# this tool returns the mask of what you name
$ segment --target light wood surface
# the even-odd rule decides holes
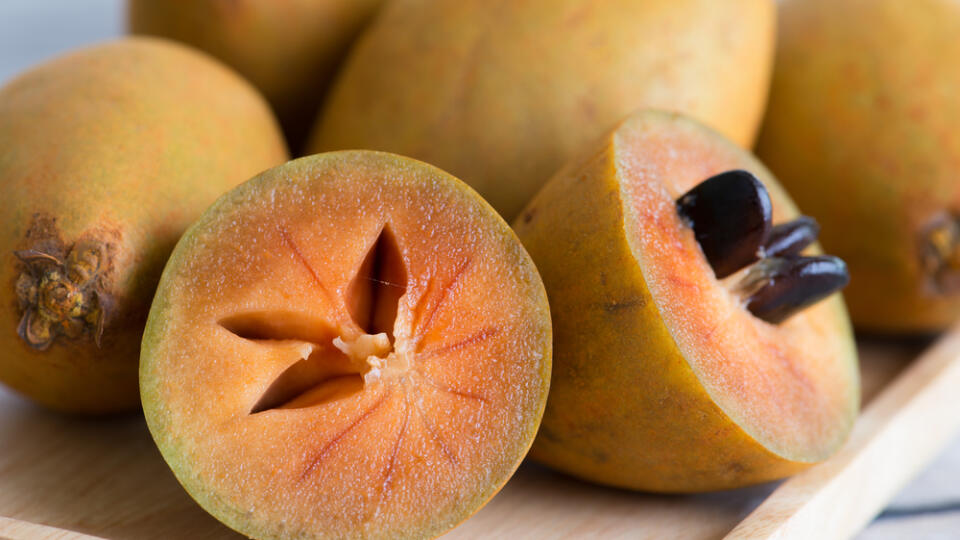
[[[957,408],[949,387],[960,384],[960,338],[957,333],[933,349],[898,377],[898,373],[922,350],[919,344],[872,342],[860,343],[866,407],[849,445],[834,458],[784,483],[695,496],[658,496],[592,486],[530,464],[525,464],[499,495],[471,519],[449,533],[446,538],[593,538],[707,539],[736,538],[826,538],[813,523],[824,520],[841,537],[850,535],[880,509],[896,488],[929,459],[960,426],[960,418],[947,419]],[[140,415],[104,420],[84,420],[59,416],[34,407],[0,389],[0,517],[0,538],[31,538],[68,539],[233,538],[240,537],[203,512],[181,489],[155,449]],[[861,492],[860,483],[875,477],[891,477],[867,497]]]
[[[785,482],[726,538],[732,540],[763,538],[813,538],[826,540],[849,538],[870,521],[896,493],[951,441],[960,427],[960,329],[949,334],[919,358],[875,398],[859,419],[850,439],[841,451],[827,462],[806,471]]]
[[[62,529],[51,527],[14,519],[0,517],[0,531],[3,535],[0,539],[15,538],[29,538],[33,540],[101,540],[100,537],[96,537]]]

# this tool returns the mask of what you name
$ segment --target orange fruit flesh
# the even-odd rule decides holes
[[[530,446],[543,411],[550,374],[550,320],[543,287],[533,265],[508,226],[470,188],[433,167],[393,155],[370,152],[341,152],[300,159],[269,171],[224,196],[184,235],[166,269],[147,325],[141,363],[141,390],[147,422],[164,456],[183,485],[204,508],[235,529],[256,537],[307,536],[419,537],[437,535],[472,514],[506,482]]]
[[[695,125],[678,123],[671,129],[644,129],[643,122],[635,122],[618,131],[615,138],[628,241],[665,325],[681,353],[712,400],[751,437],[776,454],[791,461],[819,462],[835,450],[846,436],[858,405],[857,382],[855,363],[841,360],[856,357],[846,333],[836,329],[848,327],[842,305],[834,301],[822,302],[800,312],[781,324],[768,324],[749,313],[735,287],[744,271],[719,282],[708,264],[690,228],[677,213],[675,200],[695,185],[718,172],[734,169],[748,169],[763,178],[769,174],[741,152],[735,152],[719,137],[704,137]],[[771,194],[774,224],[785,222],[797,216],[797,210],[778,186],[765,180]]]

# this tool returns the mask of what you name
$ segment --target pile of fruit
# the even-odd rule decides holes
[[[861,404],[853,329],[894,334],[939,332],[960,315],[960,74],[960,4],[946,0],[512,0],[129,0],[130,37],[80,50],[31,69],[0,89],[0,381],[41,405],[70,414],[107,414],[141,407],[155,442],[181,484],[204,509],[242,534],[258,538],[419,538],[440,535],[475,513],[507,482],[525,456],[590,482],[650,492],[690,492],[727,489],[783,478],[827,458],[845,442]]]

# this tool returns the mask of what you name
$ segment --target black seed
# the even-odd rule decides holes
[[[849,276],[845,262],[835,256],[818,256],[814,257],[789,256],[766,258],[752,268],[739,287],[748,297],[746,306],[749,311],[759,318],[771,323],[779,323],[805,307],[813,304],[846,286],[849,281]]]
[[[693,229],[697,241],[718,278],[723,278],[758,260],[760,250],[767,238],[771,227],[771,203],[767,191],[757,178],[749,172],[741,170],[732,170],[711,177],[697,185],[677,200],[678,211]]]
[[[814,218],[807,216],[801,216],[793,220],[773,227],[767,240],[764,245],[764,255],[770,257],[792,255],[796,255],[816,240],[820,230],[819,225]]]

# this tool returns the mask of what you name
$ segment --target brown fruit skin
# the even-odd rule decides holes
[[[308,146],[309,151],[367,148],[396,152],[438,165],[466,181],[508,219],[512,219],[554,172],[576,153],[637,108],[650,107],[684,112],[709,124],[745,147],[751,145],[765,105],[773,52],[775,7],[771,0],[654,0],[644,1],[540,0],[492,2],[488,0],[399,0],[389,3],[359,41],[334,86]]]
[[[40,65],[7,84],[0,92],[0,180],[2,185],[0,243],[0,381],[37,402],[55,410],[79,413],[102,413],[139,408],[138,377],[139,343],[149,305],[166,259],[183,230],[220,194],[254,174],[287,159],[286,149],[279,128],[266,103],[246,82],[210,58],[175,43],[149,38],[130,38],[84,49]],[[44,352],[30,347],[17,333],[23,311],[16,284],[25,267],[14,255],[14,250],[67,248],[83,238],[94,238],[109,254],[100,275],[107,315],[99,348],[90,331],[77,338],[57,337]]]
[[[843,302],[837,295],[816,307],[824,312],[826,332],[845,343],[842,374],[850,383],[843,407],[844,425],[837,432],[842,436],[827,443],[825,453],[803,460],[789,460],[763,447],[717,405],[682,354],[665,323],[628,242],[616,162],[616,130],[563,168],[536,196],[512,225],[540,271],[549,298],[554,332],[553,374],[546,410],[530,456],[541,463],[588,481],[623,488],[660,492],[699,492],[740,487],[787,477],[820,460],[837,448],[854,423],[859,402],[856,352]],[[754,159],[740,165],[758,176],[770,192],[777,223],[796,217],[799,212],[773,177]],[[682,117],[650,111],[633,116],[617,129],[632,124],[645,124],[647,129],[685,130],[701,137],[707,130]]]
[[[852,280],[845,294],[855,326],[866,331],[904,333],[940,331],[960,316],[960,295],[937,293],[921,263],[925,227],[938,215],[960,213],[960,130],[960,73],[954,61],[960,56],[960,4],[946,0],[920,0],[912,2],[893,0],[789,0],[781,3],[779,43],[770,106],[756,150],[802,207],[823,225],[823,248],[848,262]]]
[[[300,150],[328,86],[350,45],[379,7],[383,0],[130,0],[128,6],[130,33],[160,36],[181,41],[201,49],[236,69],[256,86],[267,98],[278,115],[293,149]]]

